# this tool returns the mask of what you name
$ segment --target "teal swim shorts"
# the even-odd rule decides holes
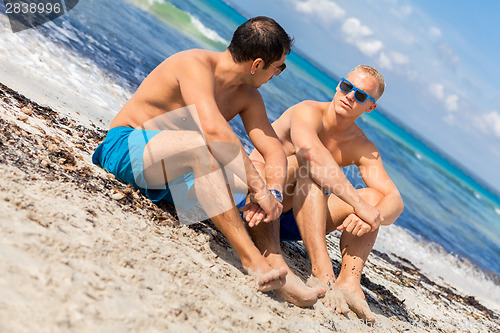
[[[92,163],[100,165],[122,182],[132,185],[146,195],[151,201],[156,202],[161,200],[165,200],[173,204],[173,198],[169,186],[175,185],[176,191],[180,191],[184,192],[186,200],[189,201],[188,194],[194,183],[194,176],[192,172],[186,174],[169,182],[163,189],[149,188],[144,178],[143,169],[143,158],[144,150],[147,144],[153,137],[162,131],[136,129],[129,127],[116,127],[109,130],[105,139],[96,149],[92,157]]]

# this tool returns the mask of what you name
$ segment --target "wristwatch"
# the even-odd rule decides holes
[[[283,200],[283,196],[282,193],[278,190],[274,189],[270,189],[269,191],[281,204]]]

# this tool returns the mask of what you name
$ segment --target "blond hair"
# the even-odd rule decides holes
[[[370,66],[366,65],[358,65],[358,66],[351,70],[348,75],[349,75],[354,72],[360,70],[366,73],[370,76],[377,80],[378,84],[377,95],[376,99],[378,99],[383,95],[385,88],[386,84],[385,83],[384,78],[380,72],[376,69]]]

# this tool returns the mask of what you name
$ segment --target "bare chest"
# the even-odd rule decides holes
[[[345,140],[345,138],[341,138],[341,139],[323,136],[322,138],[320,135],[320,139],[323,144],[327,149],[340,167],[343,167],[354,164],[353,156],[350,145],[349,140]]]

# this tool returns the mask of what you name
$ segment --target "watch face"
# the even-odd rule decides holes
[[[277,190],[273,189],[271,190],[270,191],[280,203],[283,201],[283,197],[281,192]]]

